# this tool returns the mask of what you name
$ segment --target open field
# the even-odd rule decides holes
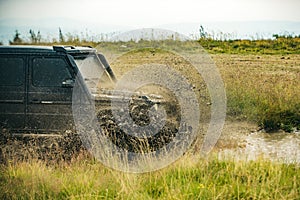
[[[220,70],[224,80],[226,87],[228,103],[227,115],[256,122],[259,125],[269,131],[275,131],[281,128],[289,132],[293,131],[296,126],[299,130],[300,118],[300,55],[289,55],[285,56],[279,55],[231,55],[221,54],[212,56]]]
[[[189,152],[182,158],[168,167],[159,171],[141,174],[131,174],[115,171],[104,166],[85,152],[75,155],[66,162],[51,162],[34,158],[18,161],[10,160],[6,165],[0,166],[0,199],[300,199],[300,174],[299,163],[284,164],[261,159],[253,161],[221,159],[213,152],[208,158],[199,158],[196,147],[194,151]],[[244,49],[232,46],[224,50],[227,43],[210,43],[215,46],[208,49],[222,76],[227,91],[227,122],[222,136],[216,147],[217,149],[236,148],[239,142],[239,136],[256,130],[260,127],[270,132],[282,129],[289,132],[300,131],[300,62],[299,41],[295,40],[296,47],[289,43],[279,43],[279,48],[272,49],[270,41],[263,41],[268,48],[250,42]],[[195,94],[199,97],[208,94],[202,84],[201,77],[189,76],[194,73],[191,67],[181,58],[164,51],[150,49],[146,49],[125,54],[111,64],[119,78],[129,70],[148,61],[170,65],[188,77],[194,87]],[[116,44],[104,43],[97,46],[101,51],[101,45],[108,45],[112,51],[125,44],[124,53],[131,45],[120,43]],[[207,103],[209,99],[203,99],[203,109],[210,109]],[[236,45],[242,46],[244,42],[240,41]],[[26,151],[31,155],[31,151]]]
[[[212,58],[219,70],[226,88],[227,98],[227,116],[233,119],[244,120],[256,123],[267,131],[276,131],[280,129],[290,132],[300,128],[300,54],[283,55],[221,54],[210,54]],[[208,99],[205,84],[195,69],[181,57],[170,52],[148,49],[149,50],[135,51],[124,54],[111,64],[118,78],[122,77],[126,72],[146,63],[157,63],[170,66],[177,70],[190,81],[194,88],[193,90],[199,99],[200,105],[207,103]],[[204,106],[200,108],[205,110],[209,109]],[[207,102],[201,102],[204,98]]]

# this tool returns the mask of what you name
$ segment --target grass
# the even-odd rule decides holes
[[[219,70],[225,84],[227,96],[227,115],[233,119],[250,121],[256,123],[268,132],[277,131],[281,129],[287,132],[292,132],[300,128],[300,58],[299,54],[282,55],[242,54],[226,54],[211,54],[212,58]],[[191,84],[195,86],[194,91],[200,100],[206,100],[202,98],[207,95],[203,86],[203,81],[192,66],[181,57],[172,53],[158,49],[142,49],[135,51],[130,51],[124,54],[111,64],[118,78],[122,77],[126,72],[140,65],[147,63],[158,63],[167,65],[172,67],[188,78]],[[183,47],[193,52],[192,44],[185,43]],[[119,51],[127,51],[132,48],[129,44],[125,49]],[[98,50],[102,50],[102,45],[100,45]],[[200,102],[205,105],[206,102]]]
[[[300,173],[299,166],[292,164],[286,164],[272,163],[268,161],[262,160],[247,162],[246,161],[220,160],[216,158],[205,159],[201,158],[194,158],[190,156],[185,156],[181,160],[169,167],[159,171],[142,174],[128,174],[108,169],[92,159],[88,158],[75,160],[71,163],[67,163],[58,165],[47,165],[45,162],[33,160],[9,164],[5,167],[1,168],[0,179],[0,198],[3,199],[298,199],[300,196]]]
[[[300,59],[299,55],[291,55],[287,56],[277,55],[214,55],[213,57],[219,67],[223,77],[226,87],[228,102],[228,115],[239,118],[256,122],[268,131],[274,131],[281,129],[290,132],[296,129],[300,129],[300,92],[300,81],[299,77],[300,71]]]
[[[300,54],[300,37],[279,37],[273,40],[269,39],[253,40],[229,40],[223,41],[203,38],[199,40],[200,45],[204,48],[210,53],[219,53],[242,54],[266,54],[270,55],[281,54]]]

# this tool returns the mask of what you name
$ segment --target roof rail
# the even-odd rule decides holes
[[[66,53],[67,52],[65,48],[63,47],[65,46],[53,46],[53,50],[57,52],[65,52]]]
[[[65,48],[76,49],[75,46],[69,45],[65,46],[62,47]]]
[[[70,45],[68,46],[53,46],[53,50],[57,52],[61,52],[68,53],[74,51],[83,52],[88,51],[88,52],[92,50],[94,48],[90,46],[79,46],[78,48],[74,46]],[[88,49],[81,49],[83,48],[90,48]]]

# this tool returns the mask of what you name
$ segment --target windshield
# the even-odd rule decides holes
[[[95,92],[99,89],[110,89],[112,88],[114,83],[113,83],[112,79],[101,62],[100,61],[96,54],[90,54],[92,55],[78,56],[74,56],[75,61],[85,81],[87,86],[91,91],[91,92]]]

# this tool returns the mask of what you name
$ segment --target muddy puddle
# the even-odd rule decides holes
[[[254,131],[242,136],[240,134],[240,140],[238,141],[238,145],[234,148],[227,148],[219,149],[218,154],[219,158],[224,159],[247,160],[251,160],[264,159],[273,161],[277,162],[288,163],[296,163],[300,164],[300,132],[288,133],[282,132],[270,133],[266,133],[263,131]]]

